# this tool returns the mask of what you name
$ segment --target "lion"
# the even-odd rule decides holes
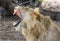
[[[16,27],[16,31],[22,30],[22,34],[26,40],[27,41],[60,41],[60,34],[59,27],[53,23],[53,22],[49,16],[45,16],[43,15],[39,12],[39,8],[37,8],[30,10],[30,12],[29,13],[23,13],[25,14],[24,17],[18,27]],[[26,11],[28,12],[28,10]],[[23,14],[22,13],[22,15],[23,15]]]

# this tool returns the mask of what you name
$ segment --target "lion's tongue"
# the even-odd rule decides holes
[[[17,10],[16,8],[15,13],[18,17],[22,18],[22,15],[19,10]]]

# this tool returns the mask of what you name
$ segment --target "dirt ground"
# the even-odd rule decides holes
[[[13,22],[17,22],[21,19],[18,18],[13,17],[9,18],[4,18],[0,19],[0,41],[25,41],[24,37],[22,36],[21,32],[19,32],[15,31],[15,30],[12,24]],[[58,21],[54,21],[54,23],[58,25],[60,28],[60,22]]]
[[[21,32],[19,32],[15,31],[15,30],[12,24],[14,22],[18,22],[19,20],[19,18],[12,17],[10,18],[4,18],[0,19],[0,41],[25,41],[23,36],[22,36]]]

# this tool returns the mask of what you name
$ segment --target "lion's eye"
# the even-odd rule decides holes
[[[41,22],[40,17],[38,15],[37,19]]]

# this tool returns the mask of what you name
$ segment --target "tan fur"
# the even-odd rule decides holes
[[[60,41],[60,33],[57,26],[54,24],[49,16],[45,16],[39,13],[39,9],[37,8],[36,8],[28,14],[29,15],[25,17],[20,24],[20,28],[22,28],[22,33],[26,40],[27,41]]]

